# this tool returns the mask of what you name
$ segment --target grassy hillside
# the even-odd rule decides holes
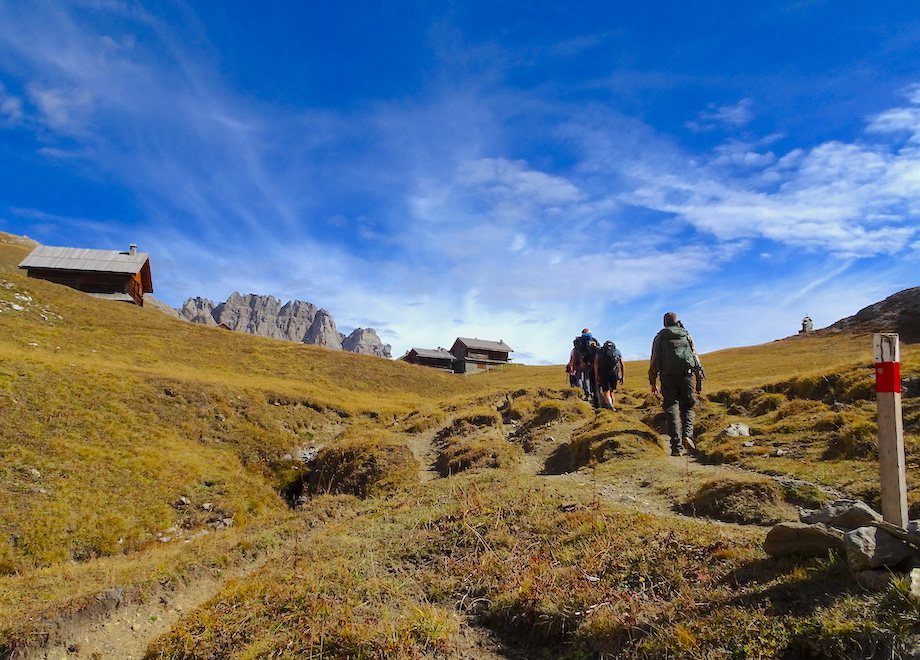
[[[802,562],[767,558],[759,548],[768,525],[795,516],[794,504],[819,505],[830,488],[875,502],[870,336],[818,335],[704,355],[709,378],[697,425],[703,459],[693,464],[665,456],[657,429],[659,404],[647,392],[645,363],[630,363],[620,413],[593,412],[567,384],[562,368],[513,366],[467,378],[399,362],[255,337],[178,321],[153,310],[93,299],[70,289],[24,277],[13,267],[29,249],[0,234],[0,651],[27,650],[72,634],[86,641],[92,617],[112,616],[114,592],[121,609],[150,607],[208,583],[212,591],[173,617],[143,648],[149,658],[722,657],[846,657],[915,633],[918,610],[898,587],[870,594],[856,584],[838,557]],[[920,408],[905,400],[912,501],[920,501],[916,471]],[[468,646],[470,631],[502,638],[492,656]],[[734,420],[751,426],[753,447],[718,433]],[[765,474],[807,478],[814,487],[786,487]],[[905,346],[904,373],[917,373],[916,350]],[[146,626],[167,618],[165,610],[143,616]],[[124,649],[98,652],[97,657],[128,657]],[[93,655],[85,641],[69,653]]]

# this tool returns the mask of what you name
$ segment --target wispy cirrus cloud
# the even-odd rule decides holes
[[[718,106],[711,105],[705,110],[700,112],[696,119],[685,123],[686,127],[695,132],[703,132],[726,128],[741,128],[749,124],[754,118],[752,98],[745,98],[734,104]]]
[[[308,299],[330,308],[344,326],[372,322],[402,350],[411,345],[439,345],[459,334],[523,339],[519,350],[547,360],[569,344],[570,323],[581,327],[594,318],[621,332],[648,333],[636,320],[658,303],[700,303],[693,296],[730,305],[729,280],[770,276],[792,288],[803,255],[825,270],[845,260],[847,269],[833,271],[838,280],[865,259],[903,254],[917,244],[920,197],[920,86],[906,89],[907,104],[868,117],[864,135],[800,147],[781,134],[753,135],[755,99],[705,106],[685,128],[713,142],[723,129],[732,137],[697,151],[635,116],[627,116],[602,102],[547,96],[539,86],[527,89],[501,85],[498,65],[478,75],[448,76],[411,98],[372,99],[343,108],[273,103],[239,92],[215,64],[221,58],[192,20],[180,25],[130,2],[96,0],[74,5],[48,1],[33,13],[0,7],[0,42],[16,82],[16,94],[0,87],[0,126],[34,136],[32,155],[107,182],[136,205],[137,218],[110,220],[34,209],[12,215],[54,234],[119,242],[127,232],[162,264],[157,291],[175,305],[188,296],[224,297],[234,290]],[[558,41],[568,58],[604,45],[613,32]],[[654,71],[643,73],[661,89],[681,87],[688,78]],[[443,50],[446,70],[463,67],[464,39]],[[772,303],[766,286],[747,313],[766,314]],[[604,82],[638,92],[645,88],[613,75]],[[794,300],[786,302],[783,324],[796,316]],[[833,282],[821,281],[811,292],[834,291]]]

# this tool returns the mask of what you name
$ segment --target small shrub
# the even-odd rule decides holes
[[[822,402],[805,399],[795,399],[782,404],[777,410],[776,419],[779,420],[794,416],[812,414],[825,411],[829,408]]]
[[[751,403],[751,411],[754,416],[758,416],[763,415],[778,409],[787,402],[785,395],[776,393],[764,393],[755,398]]]
[[[535,412],[533,420],[530,423],[531,426],[539,426],[562,420],[569,420],[584,416],[590,411],[589,405],[580,400],[569,401],[565,402],[551,400],[542,402]]]
[[[459,622],[456,613],[428,604],[421,607],[412,606],[408,623],[408,627],[412,637],[424,647],[438,651],[446,651],[452,638],[459,631]]]
[[[847,425],[832,437],[825,454],[825,458],[854,459],[863,459],[878,456],[877,427],[874,423],[865,421],[858,421]]]
[[[436,470],[444,477],[471,469],[508,467],[517,462],[523,454],[522,448],[493,433],[486,433],[473,436],[459,436],[450,438],[440,452],[436,462]]]
[[[368,431],[362,438],[349,439],[321,450],[316,458],[315,467],[309,478],[310,491],[314,493],[341,493],[364,497],[387,491],[418,480],[419,465],[409,448],[386,437],[383,432],[372,433]]]
[[[728,522],[747,524],[772,525],[785,520],[792,520],[795,516],[790,507],[784,504],[783,492],[779,484],[770,479],[759,479],[752,477],[714,479],[704,483],[694,495],[689,503],[697,514]]]
[[[828,432],[837,431],[845,426],[849,421],[846,415],[838,413],[827,415],[816,420],[812,427],[815,431],[822,432]]]
[[[857,382],[848,388],[843,395],[843,401],[852,402],[859,400],[874,400],[876,393],[876,384],[874,378],[869,379],[864,379]]]
[[[468,435],[476,432],[483,427],[491,427],[502,428],[502,419],[501,415],[498,411],[481,408],[479,409],[469,412],[454,418],[452,422],[437,434],[437,440],[443,440],[448,437],[462,435]]]
[[[818,509],[830,500],[830,496],[813,484],[807,483],[783,484],[783,491],[785,500],[791,504],[801,507],[811,509]]]

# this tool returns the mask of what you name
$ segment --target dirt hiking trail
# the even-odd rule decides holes
[[[242,578],[255,572],[275,555],[286,551],[280,547],[252,562],[217,575],[203,572],[181,583],[170,583],[141,598],[126,597],[119,589],[111,589],[93,605],[67,619],[56,622],[45,647],[17,650],[8,660],[68,660],[91,659],[143,660],[152,642],[172,629],[184,615],[214,598],[231,579]],[[683,478],[689,487],[701,474],[716,476],[726,472],[726,467],[705,465],[689,455],[673,457],[662,449],[661,455],[638,461],[627,459],[635,466],[614,479],[596,480],[590,468],[562,474],[545,474],[546,461],[560,446],[569,442],[574,432],[582,422],[556,422],[545,425],[534,436],[533,451],[527,453],[517,469],[548,480],[574,483],[585,492],[585,501],[598,498],[648,514],[670,516],[682,516],[675,508],[674,493]],[[528,653],[478,623],[475,616],[464,616],[453,647],[437,657],[455,660],[526,660]],[[406,442],[420,463],[419,478],[422,483],[441,478],[435,468],[438,452],[435,442],[437,431],[406,435]],[[596,414],[619,414],[598,410]]]

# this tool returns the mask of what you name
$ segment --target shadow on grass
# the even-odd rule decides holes
[[[830,606],[845,596],[860,594],[861,590],[841,557],[830,556],[826,559],[786,558],[773,558],[752,562],[726,575],[722,582],[741,588],[753,588],[729,600],[724,604],[747,609],[766,610],[775,615],[788,615],[799,616],[812,614],[817,610]],[[792,574],[804,572],[803,578],[795,579]],[[757,585],[768,585],[758,589]]]

